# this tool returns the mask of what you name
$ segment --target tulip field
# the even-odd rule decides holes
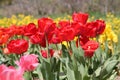
[[[102,17],[96,18],[95,16],[91,16],[87,13],[84,13],[80,12],[78,13],[74,13],[71,15],[67,15],[59,17],[46,17],[34,18],[36,17],[30,15],[26,16],[22,14],[16,15],[18,16],[13,15],[13,16],[9,18],[5,17],[0,18],[0,80],[120,80],[120,34],[119,36],[120,28],[120,18],[110,13],[109,13],[104,17],[100,16]]]

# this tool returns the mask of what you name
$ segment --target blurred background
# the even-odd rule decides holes
[[[74,12],[86,12],[90,14],[98,14],[98,13],[102,15],[107,14],[109,12],[116,14],[119,14],[120,12],[120,0],[0,0],[0,16],[9,17],[14,14],[15,15],[19,14],[23,14],[37,16],[42,15],[40,16],[49,15],[55,15],[66,14],[70,14]]]

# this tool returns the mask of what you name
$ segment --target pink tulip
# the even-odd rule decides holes
[[[23,71],[19,70],[21,69],[17,70],[13,67],[7,67],[4,65],[0,65],[0,80],[24,80],[23,75]]]
[[[33,54],[28,54],[30,55],[25,55],[20,58],[20,61],[17,61],[17,65],[21,67],[24,71],[32,71],[37,67],[39,63],[38,62],[37,55]]]

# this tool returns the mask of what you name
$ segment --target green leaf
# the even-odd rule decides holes
[[[104,55],[102,52],[101,48],[98,48],[95,52],[94,56],[95,54],[95,59],[96,57],[98,61],[101,61],[102,53]]]
[[[107,62],[106,68],[107,72],[111,72],[118,62],[117,60],[114,60],[110,61],[108,64]]]
[[[84,76],[83,80],[90,80],[90,77],[86,75],[87,76]]]
[[[77,49],[75,41],[71,41],[71,45],[73,53],[73,54],[78,62],[84,64],[85,64],[84,53],[82,49],[80,48],[82,47],[78,47]]]
[[[43,78],[46,80],[55,80],[55,76],[53,72],[51,71],[52,67],[51,69],[51,64],[49,60],[49,59],[45,60],[41,63],[41,68],[40,68],[43,75]]]
[[[118,60],[114,60],[108,59],[104,64],[103,68],[102,66],[102,72],[101,70],[100,76],[102,80],[105,80],[111,76],[113,74],[111,74],[114,69],[115,65],[116,66],[118,62]]]
[[[88,68],[82,64],[81,63],[78,67],[78,71],[80,71],[81,76],[81,80],[87,75],[87,70]]]
[[[68,51],[65,45],[62,45],[62,54],[63,52],[62,56],[65,57],[69,57],[70,60],[70,56]]]
[[[72,57],[72,60],[73,68],[75,76],[75,80],[81,80],[82,78],[82,77],[79,70],[78,69],[78,63],[74,55],[70,56]]]
[[[93,76],[98,77],[99,76],[102,69],[100,68],[102,67],[97,67],[99,68],[95,71],[95,75]]]
[[[75,80],[75,77],[73,69],[72,71],[67,65],[67,76],[68,80]]]
[[[25,72],[24,75],[25,80],[32,80],[32,77],[30,72]]]
[[[36,70],[36,74],[37,73],[40,80],[43,80],[43,76],[41,72],[41,68],[40,70],[41,65],[39,65]]]

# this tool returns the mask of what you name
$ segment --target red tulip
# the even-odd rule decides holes
[[[102,34],[105,28],[105,24],[104,21],[100,20],[98,20],[91,22],[87,23],[83,26],[82,26],[78,29],[80,29],[80,32],[79,32],[82,36],[91,37],[96,37],[97,35]]]
[[[52,37],[51,43],[56,44],[61,43],[62,42],[60,38],[58,37],[54,37],[53,39]]]
[[[44,58],[53,57],[55,51],[52,49],[49,50],[50,54],[51,55],[48,55],[47,50],[41,50],[40,52],[41,54]]]
[[[48,56],[47,52],[48,51],[44,50],[39,51],[41,52],[42,57],[47,58]]]
[[[87,57],[91,58],[94,54],[95,51],[99,46],[98,42],[94,41],[89,41],[84,45],[81,47],[83,48],[85,57]]]
[[[25,31],[24,35],[29,36],[34,35],[36,33],[37,29],[35,24],[33,23],[29,23],[28,25],[24,27],[24,33]]]
[[[18,66],[24,70],[25,71],[31,71],[35,70],[39,63],[38,62],[37,55],[33,54],[28,54],[30,55],[25,55],[21,57],[19,61],[16,62]]]
[[[106,24],[105,23],[103,20],[96,20],[95,22],[99,23],[97,24],[99,25],[95,27],[97,27],[97,32],[96,30],[97,34],[97,35],[102,34],[104,32]]]
[[[24,27],[26,26],[18,26],[16,29],[15,35],[24,35]]]
[[[62,41],[69,41],[73,40],[75,36],[75,32],[73,28],[66,28],[68,27],[64,28],[60,34],[63,33],[61,36],[62,36]]]
[[[51,26],[55,24],[52,19],[48,18],[42,18],[38,20],[38,26],[39,32],[47,34],[51,31],[54,30],[55,26]]]
[[[55,51],[52,49],[50,49],[50,56],[53,57]]]
[[[0,38],[0,45],[7,43],[8,39],[9,39],[9,35],[7,34],[3,34],[5,35],[1,35]]]
[[[79,12],[81,13],[74,13],[72,16],[73,21],[78,22],[84,24],[86,24],[88,18],[88,14],[84,13]]]
[[[70,21],[59,21],[59,25],[61,29],[62,28],[66,27],[70,25]]]
[[[37,32],[37,33],[31,36],[30,35],[30,40],[33,44],[37,44],[41,43],[42,39],[44,36],[44,34],[40,33]],[[45,45],[46,45],[46,44],[45,43]]]
[[[27,51],[28,47],[28,42],[26,40],[22,39],[21,40],[19,39],[15,40],[11,40],[7,45],[8,50],[12,53],[19,54],[21,54]]]
[[[52,38],[50,42],[50,43],[57,44],[62,42],[62,36],[60,36],[64,33],[61,33],[61,29],[57,28],[54,30],[54,36],[52,36]]]
[[[70,22],[63,22],[63,21],[59,23],[59,28],[56,28],[54,31],[54,36],[52,37],[52,41],[50,42],[57,44],[55,43],[59,43],[63,41],[70,41],[74,39],[75,35],[75,31],[71,26],[69,23]]]
[[[15,35],[16,33],[16,26],[10,26],[10,27],[5,29],[4,32],[10,36],[11,37]]]
[[[96,37],[97,36],[96,32],[97,30],[96,26],[97,28],[97,23],[95,22],[90,22],[86,24],[84,28],[84,32],[82,33],[80,34],[88,37]],[[80,31],[82,32],[82,30]]]
[[[79,45],[82,46],[86,44],[89,40],[90,39],[85,36],[80,36],[78,40],[77,38],[76,44],[78,48],[78,42],[79,40]]]
[[[78,22],[72,22],[71,26],[74,30],[75,32],[75,36],[77,36],[81,35],[81,32],[84,32],[84,28],[83,30],[84,26],[84,25]],[[84,34],[85,33],[83,33],[83,34]]]
[[[38,33],[41,34],[42,34],[40,45],[43,47],[46,47],[46,40],[48,41],[48,45],[52,39],[53,35],[54,35],[54,31],[56,27],[56,25],[53,21],[52,19],[46,18],[42,18],[38,20]]]
[[[1,29],[3,32],[3,34],[7,34],[11,37],[15,35],[23,35],[24,33],[24,26],[19,26],[13,25],[8,28]]]

